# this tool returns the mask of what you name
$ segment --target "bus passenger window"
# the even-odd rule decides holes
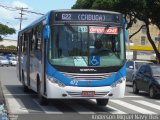
[[[31,43],[30,44],[30,51],[34,51],[35,47],[35,38],[36,40],[35,35],[35,30],[33,29],[29,34],[29,38]]]
[[[27,49],[27,34],[25,34],[23,35],[22,46],[22,52],[25,53],[26,53]]]
[[[43,28],[42,24],[41,24],[36,27],[35,38],[35,50],[41,50],[42,34]]]

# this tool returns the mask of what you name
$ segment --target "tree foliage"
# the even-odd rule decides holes
[[[1,48],[8,49],[17,49],[17,47],[13,45],[8,46],[0,45],[0,50]]]
[[[4,48],[13,49],[17,49],[17,47],[13,45],[11,45]]]
[[[155,52],[159,62],[160,60],[160,54],[156,47],[156,46],[152,38],[151,38],[149,25],[154,24],[152,25],[156,25],[160,30],[160,12],[159,14],[160,6],[160,0],[90,0],[86,2],[84,1],[86,0],[77,0],[76,4],[71,8],[76,9],[90,9],[107,10],[121,12],[124,16],[127,22],[127,29],[131,27],[132,27],[133,24],[137,22],[137,20],[143,21],[147,31],[146,34],[148,38],[148,39],[152,46]],[[139,32],[142,27],[141,25],[139,29],[138,30]],[[135,35],[137,33],[136,31]],[[133,36],[132,34],[131,38]]]
[[[0,23],[0,40],[2,40],[4,36],[13,34],[17,31],[13,28],[10,28],[6,25],[4,25]]]

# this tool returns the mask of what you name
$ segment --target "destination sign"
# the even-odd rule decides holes
[[[120,22],[120,16],[117,14],[102,13],[86,12],[58,12],[55,17],[56,21],[89,21],[104,22]]]
[[[108,28],[102,27],[90,26],[89,29],[89,33],[93,33],[106,34],[118,34],[118,28],[116,27],[110,27]]]

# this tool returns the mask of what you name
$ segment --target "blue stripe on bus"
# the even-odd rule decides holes
[[[94,87],[105,86],[109,86],[113,84],[115,82],[121,78],[126,76],[126,66],[124,65],[120,70],[109,77],[105,79],[101,80],[92,80],[94,81],[90,80],[88,83],[88,80],[78,80],[78,81],[77,85],[75,85],[71,84],[73,80],[65,76],[55,69],[48,63],[47,66],[48,67],[47,71],[47,75],[52,76],[63,83],[67,86],[71,86],[86,87]]]

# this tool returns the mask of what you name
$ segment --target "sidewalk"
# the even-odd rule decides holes
[[[0,82],[0,120],[8,120],[6,109],[4,96],[3,93],[1,84],[1,80]]]
[[[0,83],[0,105],[3,105],[5,102],[3,93],[1,85],[1,80]]]

